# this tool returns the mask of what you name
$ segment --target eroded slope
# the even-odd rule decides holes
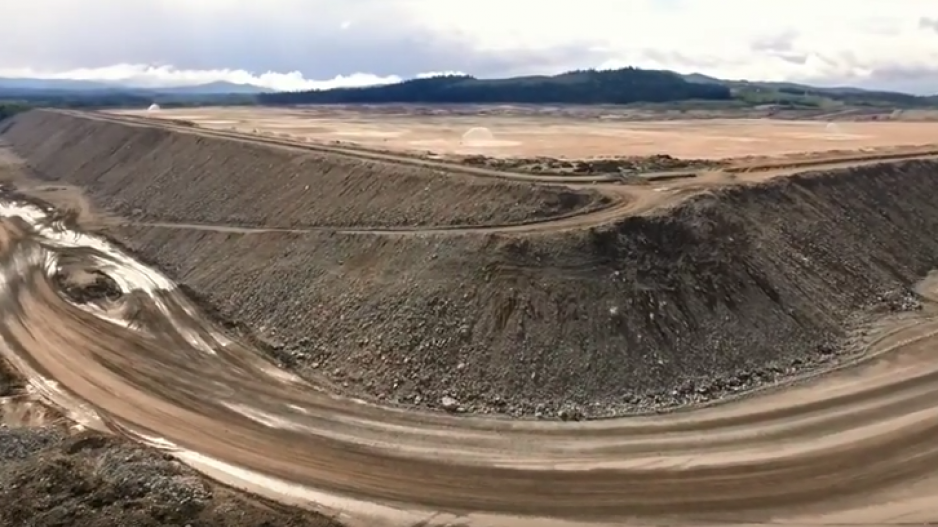
[[[566,215],[599,206],[606,200],[595,193],[461,176],[426,167],[369,161],[335,154],[284,148],[176,132],[154,127],[110,122],[50,111],[30,111],[2,124],[3,136],[28,163],[39,178],[83,186],[96,202],[116,213],[146,221],[167,221],[289,228],[328,226],[391,227],[509,224]]]
[[[466,410],[549,415],[610,414],[710,399],[834,361],[857,323],[877,311],[916,308],[909,286],[938,262],[938,211],[933,197],[938,191],[938,163],[910,161],[780,179],[757,187],[716,191],[654,215],[626,218],[604,229],[530,236],[459,236],[407,237],[308,234],[246,235],[152,228],[124,228],[112,232],[139,254],[167,269],[232,320],[244,322],[278,346],[277,357],[309,376],[333,380],[339,388],[362,391],[386,400],[439,406],[450,396]]]

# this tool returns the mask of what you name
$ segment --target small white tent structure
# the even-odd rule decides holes
[[[154,103],[149,106],[147,110],[150,113],[156,112],[160,111],[160,107],[159,105]]]
[[[482,127],[473,127],[462,135],[461,144],[473,146],[472,145],[484,146],[490,144],[494,141],[494,136],[488,128]]]

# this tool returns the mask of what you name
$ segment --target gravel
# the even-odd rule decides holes
[[[5,463],[24,460],[49,447],[60,443],[66,438],[60,430],[51,428],[43,429],[33,429],[11,428],[0,424],[0,462]]]
[[[180,526],[202,527],[219,526],[338,527],[337,523],[320,515],[275,504],[247,496],[212,483],[167,455],[115,438],[87,432],[70,437],[57,431],[42,429],[16,429],[0,428],[0,525],[31,527],[47,527]]]
[[[914,161],[788,178],[757,187],[712,192],[654,216],[629,218],[603,229],[527,237],[487,235],[396,237],[326,234],[256,236],[140,227],[108,231],[142,258],[166,270],[219,317],[263,340],[274,360],[310,379],[384,402],[445,411],[568,420],[660,411],[737,394],[799,374],[824,369],[851,356],[850,336],[873,316],[918,308],[911,286],[938,263],[938,212],[930,197],[938,192],[935,162]]]

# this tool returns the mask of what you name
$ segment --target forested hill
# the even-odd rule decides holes
[[[368,87],[258,94],[258,103],[265,104],[396,103],[476,103],[587,104],[626,104],[640,102],[668,102],[692,99],[707,100],[732,100],[731,89],[721,85],[689,82],[674,72],[626,68],[617,70],[594,71],[575,71],[553,76],[536,76],[499,79],[479,79],[468,76],[448,76],[410,80],[394,84]]]

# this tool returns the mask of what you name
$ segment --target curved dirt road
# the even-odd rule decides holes
[[[870,347],[872,361],[791,388],[693,412],[584,423],[518,422],[399,411],[339,397],[276,368],[254,350],[225,335],[184,298],[167,278],[135,261],[102,240],[77,233],[36,206],[22,202],[0,202],[0,267],[3,305],[2,352],[29,380],[34,390],[85,425],[123,433],[165,449],[218,478],[288,501],[318,503],[352,525],[527,525],[748,523],[843,524],[906,524],[938,521],[938,381],[938,316],[930,311],[882,329]],[[80,304],[68,299],[50,277],[63,267],[107,273],[121,289],[120,298]]]

